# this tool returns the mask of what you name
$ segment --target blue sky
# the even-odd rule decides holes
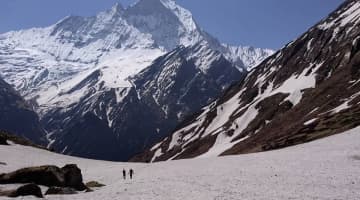
[[[333,10],[343,2],[343,0],[177,0],[178,3],[191,11],[199,25],[205,30],[216,37],[222,42],[237,45],[251,45],[257,47],[277,49],[284,45],[304,32],[315,23],[326,16]],[[0,33],[33,27],[42,27],[50,25],[68,15],[92,16],[98,12],[109,8],[118,1],[126,7],[135,2],[137,0],[0,0]]]

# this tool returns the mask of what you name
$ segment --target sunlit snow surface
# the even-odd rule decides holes
[[[60,166],[69,163],[78,164],[82,170],[85,181],[95,180],[103,183],[108,186],[89,193],[67,196],[47,196],[46,199],[100,199],[104,200],[123,199],[169,200],[176,199],[191,199],[198,200],[221,199],[261,199],[265,200],[278,199],[299,199],[303,200],[312,199],[360,199],[360,127],[344,133],[309,143],[275,151],[227,157],[172,161],[150,164],[119,163],[90,160],[60,155],[45,151],[17,145],[7,146],[0,146],[0,161],[8,164],[0,166],[0,172],[8,172],[23,167],[48,164],[54,164]],[[135,168],[135,180],[122,180],[121,170],[124,169]],[[9,188],[9,186],[0,185],[0,189]],[[26,199],[35,199],[28,196]]]

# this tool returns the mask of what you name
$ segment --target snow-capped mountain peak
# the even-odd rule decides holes
[[[125,15],[128,21],[134,26],[143,32],[151,34],[156,44],[168,50],[173,50],[176,46],[181,45],[188,46],[194,44],[205,38],[202,35],[201,31],[193,19],[191,12],[179,6],[173,0],[143,0],[125,10]]]
[[[111,9],[112,12],[115,13],[124,11],[124,7],[118,2],[117,1]]]
[[[233,46],[225,44],[223,44],[226,53],[225,54],[228,59],[240,65],[243,64],[243,66],[247,66],[246,67],[249,72],[251,70],[259,64],[266,58],[274,53],[274,50],[268,49],[255,48],[250,46]]]
[[[199,28],[194,19],[193,18],[192,13],[188,10],[176,4],[176,2],[172,0],[161,0],[164,6],[173,11],[173,12],[179,19],[182,24],[186,29],[189,32],[193,32],[199,29]]]
[[[37,111],[40,115],[43,123],[61,148],[68,146],[68,152],[78,153],[89,152],[76,145],[70,146],[62,136],[66,133],[69,138],[79,138],[100,127],[113,136],[132,138],[137,145],[131,145],[135,148],[149,145],[154,139],[154,135],[144,135],[137,125],[132,124],[133,119],[147,121],[148,130],[156,130],[159,136],[166,133],[165,127],[170,130],[181,119],[207,103],[220,93],[235,80],[242,78],[249,62],[241,60],[247,56],[233,53],[218,42],[216,38],[202,30],[196,23],[191,13],[171,0],[142,0],[125,9],[119,4],[92,17],[68,16],[52,26],[12,32],[0,35],[0,74],[10,83],[28,100],[32,100],[38,106]],[[167,60],[161,56],[173,51],[178,54],[170,56],[169,64],[160,61]],[[140,149],[126,149],[123,159]],[[135,81],[130,78],[140,74],[147,74],[141,80]],[[143,110],[147,110],[155,116],[150,116],[151,120],[146,120]],[[170,85],[158,84],[161,78],[169,80]],[[95,125],[93,129],[83,133],[89,124]],[[141,83],[153,83],[153,87],[149,88]],[[251,57],[257,53],[250,54],[251,50],[243,52]],[[75,135],[67,134],[73,131]],[[235,59],[237,64],[231,63]],[[96,144],[93,149],[98,150]],[[197,101],[188,101],[192,98]],[[133,133],[132,137],[126,134]],[[117,151],[114,155],[119,155]]]

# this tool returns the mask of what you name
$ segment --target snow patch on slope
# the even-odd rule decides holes
[[[302,97],[302,90],[309,88],[315,88],[316,84],[316,71],[324,64],[322,63],[312,66],[311,64],[310,68],[304,69],[301,74],[292,76],[284,82],[283,82],[281,86],[272,91],[271,94],[282,93],[287,93],[291,94],[284,100],[289,100],[293,105],[294,106],[298,104],[301,101]],[[312,73],[308,74],[307,74],[310,69]]]

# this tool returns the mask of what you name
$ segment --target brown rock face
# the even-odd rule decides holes
[[[171,137],[166,138],[154,147],[133,159],[134,161],[179,159],[200,156],[216,146],[222,150],[221,155],[230,155],[263,151],[281,148],[306,142],[346,131],[360,125],[360,11],[357,5],[359,0],[347,0],[327,18],[315,25],[296,40],[288,44],[282,49],[264,61],[247,75],[244,81],[240,82],[232,87],[221,97],[205,108],[198,114],[189,119],[176,130]]]

